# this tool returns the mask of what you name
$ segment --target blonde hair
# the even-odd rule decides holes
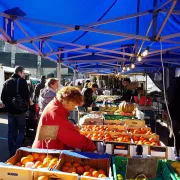
[[[83,103],[83,97],[79,89],[80,88],[78,88],[71,86],[66,86],[68,87],[64,87],[59,91],[58,91],[57,95],[57,99],[60,101],[64,100],[67,101],[75,103],[77,105],[82,105]]]
[[[58,82],[60,81],[56,78],[49,78],[46,83],[46,86],[51,87],[51,85],[53,85],[57,82]]]

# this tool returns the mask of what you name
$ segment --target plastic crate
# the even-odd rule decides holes
[[[171,176],[175,179],[180,180],[180,178],[174,169],[174,168],[171,167],[171,163],[174,161],[167,161],[166,164],[168,167],[171,173]]]
[[[126,168],[128,164],[128,159],[127,157],[113,156],[112,158],[112,162],[113,176],[115,180],[117,180],[117,175],[120,174],[121,174],[124,180],[126,179]],[[158,166],[156,176],[156,178],[154,179],[152,178],[147,180],[177,180],[177,177],[172,173],[168,167],[168,166],[165,160],[159,160],[158,162]]]
[[[112,157],[112,162],[113,176],[115,180],[117,180],[117,175],[120,174],[121,174],[124,180],[125,180],[126,176],[126,169],[128,161],[128,158],[127,157],[113,156]]]
[[[107,120],[123,120],[136,118],[134,116],[130,116],[116,115],[104,115],[106,121]]]

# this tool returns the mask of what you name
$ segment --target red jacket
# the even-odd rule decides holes
[[[56,140],[51,140],[49,144],[48,143],[48,148],[51,149],[64,150],[68,148],[66,147],[77,148],[83,151],[94,151],[96,148],[95,144],[90,140],[83,135],[80,134],[75,128],[68,120],[69,112],[63,106],[55,97],[46,107],[42,115],[41,116],[38,126],[35,140],[32,147],[35,148],[46,148],[46,145],[44,141],[43,142],[38,140],[40,129],[42,125],[58,125],[59,127],[57,138]]]

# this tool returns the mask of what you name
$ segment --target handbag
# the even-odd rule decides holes
[[[19,80],[20,80],[18,77],[17,84],[17,93],[15,97],[13,97],[12,104],[16,109],[22,111],[22,112],[26,112],[28,110],[29,106],[29,102],[21,97],[21,95],[19,95]]]

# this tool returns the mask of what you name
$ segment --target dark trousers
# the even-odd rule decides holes
[[[24,113],[19,115],[9,114],[8,112],[8,146],[11,157],[12,156],[14,155],[17,149],[21,147],[24,137],[25,133],[26,123],[26,114]]]

